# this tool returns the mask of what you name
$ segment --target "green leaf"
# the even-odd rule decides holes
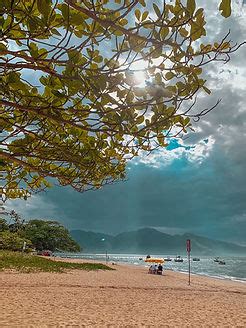
[[[94,61],[98,63],[102,62],[103,61],[103,57],[99,55],[99,56],[94,57],[93,60]]]
[[[161,84],[162,80],[162,77],[160,73],[156,73],[155,78],[156,85],[157,84]]]
[[[53,35],[54,34],[58,36],[62,36],[62,35],[57,29],[53,28],[51,31]]]
[[[2,43],[0,43],[0,53],[6,51],[7,49],[6,45]]]
[[[60,98],[63,98],[65,95],[59,91],[57,90],[53,90],[51,91],[53,95],[54,94],[56,97]]]
[[[197,10],[196,15],[196,21],[192,21],[191,23],[191,27],[190,36],[192,41],[194,41],[198,39],[203,35],[206,36],[206,31],[204,28],[205,22],[203,14],[203,10],[200,10],[201,8]]]
[[[37,0],[37,3],[38,11],[47,19],[50,13],[52,8],[51,6],[52,2],[49,0]]]
[[[157,139],[160,145],[164,147],[166,147],[170,144],[165,143],[165,138],[163,134],[161,133],[157,135]]]
[[[70,49],[72,50],[68,50],[67,52],[69,59],[70,60],[74,63],[76,63],[74,64],[78,63],[82,56],[81,55],[79,51],[74,49]]]
[[[144,8],[146,5],[145,0],[139,0],[139,2]]]
[[[219,9],[221,11],[221,15],[225,17],[226,18],[230,16],[231,14],[231,0],[222,0],[220,4]]]
[[[163,41],[169,33],[169,28],[167,27],[162,27],[160,30],[160,35],[162,39]]]
[[[156,50],[151,51],[151,57],[154,58],[159,58],[162,54],[163,53],[162,48],[161,46],[160,46],[155,49]]]
[[[172,79],[175,75],[174,73],[170,71],[171,72],[169,72],[165,74],[165,78],[168,80]]]
[[[62,3],[60,8],[61,8],[62,15],[66,22],[67,20],[68,22],[69,14],[69,10],[68,5],[67,5],[64,3]]]
[[[29,45],[29,47],[30,53],[32,57],[37,58],[39,55],[39,50],[36,44],[37,43],[31,42]]]
[[[202,87],[206,93],[210,95],[211,94],[211,90],[204,86],[202,86]]]
[[[107,85],[107,79],[105,75],[101,75],[101,76],[97,78],[99,85],[100,89],[103,91],[106,89]]]
[[[46,58],[48,54],[47,49],[43,48],[39,50],[38,53],[39,58],[45,59]]]
[[[188,34],[189,34],[187,30],[184,28],[180,28],[179,31],[180,35],[185,38],[185,36],[186,38]]]
[[[9,82],[7,83],[18,83],[20,80],[20,75],[18,73],[14,72],[10,72],[8,75],[7,81]]]
[[[113,30],[112,33],[116,36],[122,36],[123,34],[123,32],[119,30]]]
[[[135,16],[138,20],[139,21],[140,21],[141,15],[141,13],[139,9],[136,9],[135,12]]]
[[[196,3],[195,0],[187,0],[187,9],[190,15],[192,16],[194,12],[196,7]]]
[[[230,42],[226,42],[222,43],[222,45],[220,47],[220,49],[225,50],[225,49],[229,49],[231,47]]]
[[[84,20],[86,17],[86,16],[80,13],[71,13],[70,18],[70,23],[73,25],[77,26],[84,25]]]
[[[153,8],[156,14],[160,19],[161,16],[161,12],[158,6],[154,3],[153,6]]]
[[[128,24],[128,20],[126,19],[121,19],[119,22],[121,26],[124,26]]]
[[[43,76],[38,80],[45,86],[46,84],[47,86],[47,78]]]
[[[146,20],[147,16],[148,18],[149,13],[150,12],[146,11],[142,14],[142,21]]]
[[[142,115],[138,117],[136,121],[137,124],[142,124],[144,121],[145,120],[144,115]]]

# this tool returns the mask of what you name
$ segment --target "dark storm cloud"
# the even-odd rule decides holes
[[[180,159],[182,166],[175,169],[175,164],[161,169],[151,168],[144,165],[132,166],[129,175],[129,180],[125,182],[116,184],[97,191],[80,194],[70,190],[62,188],[53,189],[44,195],[38,196],[49,203],[57,205],[52,213],[55,218],[70,228],[100,231],[114,234],[123,231],[136,229],[147,226],[152,226],[167,232],[174,232],[187,231],[219,239],[231,240],[242,243],[246,242],[244,233],[242,229],[245,225],[246,220],[243,195],[246,195],[246,179],[241,176],[240,172],[233,170],[232,162],[216,150],[210,158],[206,160],[199,166],[190,163],[185,159]],[[37,213],[41,213],[43,209],[37,209]],[[32,218],[34,212],[32,208]]]

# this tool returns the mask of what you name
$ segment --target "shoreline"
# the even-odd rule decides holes
[[[107,264],[116,270],[105,270],[93,271],[75,270],[64,273],[14,273],[0,272],[0,309],[1,313],[0,320],[0,327],[38,327],[42,328],[49,327],[175,327],[242,327],[246,325],[245,317],[246,291],[246,286],[238,282],[215,279],[197,275],[192,278],[190,287],[186,275],[166,269],[163,276],[148,274],[148,270],[144,267],[118,264]],[[59,258],[57,256],[54,260],[74,262],[78,260]],[[80,259],[79,262],[91,262]],[[99,263],[106,263],[103,261],[95,261]]]
[[[239,282],[243,284],[246,284],[246,277],[241,278],[232,276],[231,277],[227,276],[212,275],[207,273],[202,273],[192,272],[191,270],[191,275],[194,276],[198,276],[207,277],[213,279],[226,280]],[[87,261],[93,263],[97,262],[100,263],[107,264],[106,260],[89,259],[85,258],[77,257],[65,257],[55,256],[56,258],[63,259],[69,259]],[[109,259],[108,264],[114,262],[115,265],[119,264],[124,265],[128,265],[134,267],[138,267],[147,268],[148,264],[145,265],[140,263],[138,264],[131,263],[127,262],[116,261],[116,262],[110,260]],[[165,263],[163,269],[183,274],[188,274],[188,271],[177,270],[170,268],[165,268]],[[92,254],[83,254],[86,255],[94,255]],[[119,255],[117,254],[108,254],[111,255]],[[97,255],[101,255],[103,254],[99,254]]]
[[[195,273],[191,272],[191,276],[200,276],[209,278],[214,279],[229,281],[233,281],[238,282],[244,284],[246,283],[246,280],[241,280],[246,278],[240,278],[242,279],[235,277],[230,277],[211,275],[204,273]],[[179,273],[188,275],[188,272],[186,271],[181,271],[170,269],[165,269],[168,270]]]
[[[114,262],[108,261],[108,263],[105,262],[107,261],[102,261],[94,259],[72,258],[67,258],[56,256],[55,259],[53,257],[49,260],[53,260],[57,259],[61,261],[69,262],[86,263],[84,262],[93,263],[101,263],[110,267],[117,269],[118,264],[120,266],[127,267],[130,269],[144,269],[147,273],[149,265],[137,265],[132,263],[122,262]],[[238,283],[243,285],[246,284],[246,281],[238,279],[229,278],[216,276],[212,276],[207,274],[193,273],[191,271],[191,275],[195,278],[202,278],[221,281],[221,282],[225,281]],[[167,271],[172,272],[175,274],[186,276],[188,275],[188,271],[182,271],[174,270],[170,268],[165,268],[165,264],[164,266],[164,275],[166,270]]]

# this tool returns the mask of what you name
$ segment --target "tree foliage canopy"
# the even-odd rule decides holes
[[[31,246],[31,241],[26,239],[22,237],[17,233],[16,232],[4,231],[0,232],[0,250],[6,250],[17,251],[21,251],[23,247],[24,242],[25,242],[27,246]]]
[[[0,232],[7,231],[9,229],[8,226],[7,221],[4,219],[0,217]]]
[[[0,164],[2,174],[1,183],[8,197],[20,197],[27,190],[42,189],[49,185],[46,178],[50,177],[55,179],[62,185],[70,185],[78,191],[82,191],[99,187],[125,177],[126,162],[141,151],[150,151],[158,147],[167,145],[166,139],[171,136],[180,136],[191,127],[191,118],[198,118],[206,114],[211,108],[202,109],[194,113],[193,108],[198,92],[210,93],[202,76],[203,70],[210,61],[229,61],[231,53],[238,49],[239,45],[232,45],[226,34],[224,40],[215,40],[211,44],[204,43],[203,38],[206,34],[204,9],[196,6],[195,0],[177,1],[173,3],[163,1],[163,6],[157,6],[157,1],[137,0],[80,0],[1,0],[0,5]],[[230,1],[222,0],[219,9],[224,17],[228,17],[230,13]]]
[[[30,240],[29,240],[23,236],[24,222],[16,212],[12,211],[10,215],[13,222],[9,223],[5,219],[0,217],[0,250],[4,250],[21,251],[23,247],[24,242],[25,242],[27,247],[32,245],[30,244],[32,244]]]
[[[58,250],[71,252],[80,251],[80,246],[74,241],[70,235],[69,231],[59,223],[57,221],[33,220],[26,222],[23,220],[20,221],[20,217],[16,212],[14,217],[12,212],[11,217],[13,222],[9,223],[4,219],[0,217],[0,249],[11,250],[22,250],[23,244],[25,241],[27,247],[34,247],[39,251],[45,250],[58,251]]]
[[[37,250],[45,250],[58,251],[58,250],[75,252],[76,251],[80,251],[80,247],[71,237],[68,230],[59,223],[55,221],[49,221],[39,220],[31,220],[25,225],[24,234],[26,238],[30,240]]]

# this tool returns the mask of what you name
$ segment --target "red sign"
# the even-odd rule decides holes
[[[190,252],[191,250],[191,243],[190,239],[187,239],[186,244],[187,252]]]

